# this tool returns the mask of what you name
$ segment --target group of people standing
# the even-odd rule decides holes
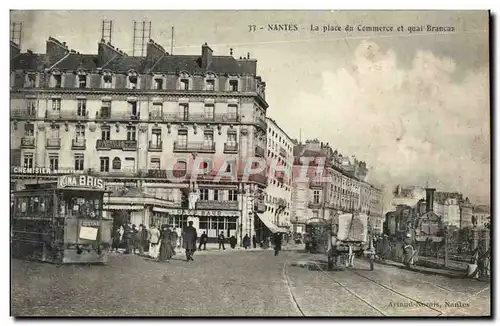
[[[112,246],[112,250],[116,251],[120,248],[125,248],[125,253],[128,254],[137,252],[142,255],[148,246],[149,233],[146,227],[142,224],[140,224],[138,229],[135,224],[126,224],[119,227],[115,232],[113,236]]]
[[[176,254],[175,249],[177,247],[178,235],[171,225],[163,225],[159,231],[156,226],[152,226],[150,234],[150,243],[149,256],[154,259],[161,262],[168,261]],[[193,256],[196,247],[197,233],[196,228],[193,227],[193,222],[189,221],[188,226],[184,231],[182,237],[183,246],[186,251],[186,261],[194,261]]]

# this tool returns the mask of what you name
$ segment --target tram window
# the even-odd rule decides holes
[[[101,215],[101,200],[97,198],[91,198],[75,197],[71,196],[64,198],[61,206],[61,210],[60,214],[63,215],[69,214],[71,216],[81,217],[88,218],[99,218]]]

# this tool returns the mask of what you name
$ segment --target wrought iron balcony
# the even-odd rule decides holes
[[[151,111],[153,112],[149,112],[149,120],[152,121],[163,121],[164,119],[164,114],[163,116],[162,112],[156,111]]]
[[[37,113],[36,115],[36,110],[32,109],[15,109],[11,111],[11,119],[36,119]]]
[[[110,169],[109,171],[102,171],[99,169],[88,169],[87,172],[90,175],[101,176],[122,177],[135,177],[139,175],[139,171],[135,168],[123,168],[119,170],[114,170]]]
[[[239,115],[235,113],[217,113],[213,114],[197,113],[190,113],[186,114],[180,113],[168,113],[162,115],[161,119],[165,121],[174,122],[181,122],[179,121],[188,122],[212,122],[216,123],[223,122],[239,122]],[[155,119],[158,119],[158,115],[154,115]]]
[[[86,139],[79,138],[77,139],[72,139],[72,149],[75,150],[85,150],[86,148]]]
[[[150,140],[149,142],[149,146],[148,147],[149,151],[156,152],[161,152],[162,150],[162,146],[163,142],[162,141],[156,142],[154,142]]]
[[[152,169],[148,169],[147,172],[146,176],[149,178],[169,179],[178,178],[182,178],[186,176],[188,171],[184,170],[172,170]]]
[[[216,149],[216,145],[215,142],[204,142],[202,141],[198,142],[194,142],[180,143],[176,140],[174,143],[174,151],[177,152],[194,152],[211,153],[215,153]]]
[[[255,155],[258,157],[265,157],[265,152],[264,148],[260,147],[261,146],[256,146],[255,149]]]
[[[100,111],[102,112],[96,112],[96,120],[99,121],[136,121],[140,120],[140,114],[138,111],[137,114],[133,114],[130,112],[104,112]]]
[[[287,153],[286,148],[285,150],[282,146],[281,148],[280,146],[279,155],[285,158],[287,157]]]
[[[238,205],[239,201],[227,201],[205,200],[198,200],[196,204],[196,209],[218,209],[237,210],[239,209]]]
[[[61,113],[60,111],[52,110],[47,110],[45,113],[45,118],[48,120],[60,120],[61,118]]]
[[[135,140],[103,140],[101,139],[96,141],[96,149],[99,150],[103,150],[120,149],[125,151],[128,150],[137,150],[137,141]]]
[[[27,149],[31,149],[35,148],[35,137],[33,136],[25,136],[21,138],[21,148]]]
[[[237,153],[238,151],[238,143],[232,143],[234,142],[229,143],[227,142],[225,143],[224,144],[224,153]]]
[[[50,137],[52,138],[47,138],[46,143],[46,148],[49,149],[60,149],[61,147],[61,140],[60,138]]]

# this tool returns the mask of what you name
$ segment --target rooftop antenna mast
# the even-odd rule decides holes
[[[11,24],[10,37],[10,41],[11,41],[20,47],[21,46],[22,30],[22,23],[20,22],[12,22]]]
[[[105,42],[109,43],[112,43],[112,37],[113,25],[111,20],[103,20],[102,23],[102,29],[101,27],[102,37],[101,37]]]
[[[174,39],[174,27],[172,27],[171,32],[171,49],[170,53],[173,55]]]
[[[145,21],[138,22],[134,21],[133,49],[133,56],[145,56],[146,48],[147,43],[150,38],[151,40],[151,22]]]

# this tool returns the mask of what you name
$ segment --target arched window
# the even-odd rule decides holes
[[[116,157],[113,160],[112,164],[112,168],[115,170],[121,170],[121,162],[120,158]]]

